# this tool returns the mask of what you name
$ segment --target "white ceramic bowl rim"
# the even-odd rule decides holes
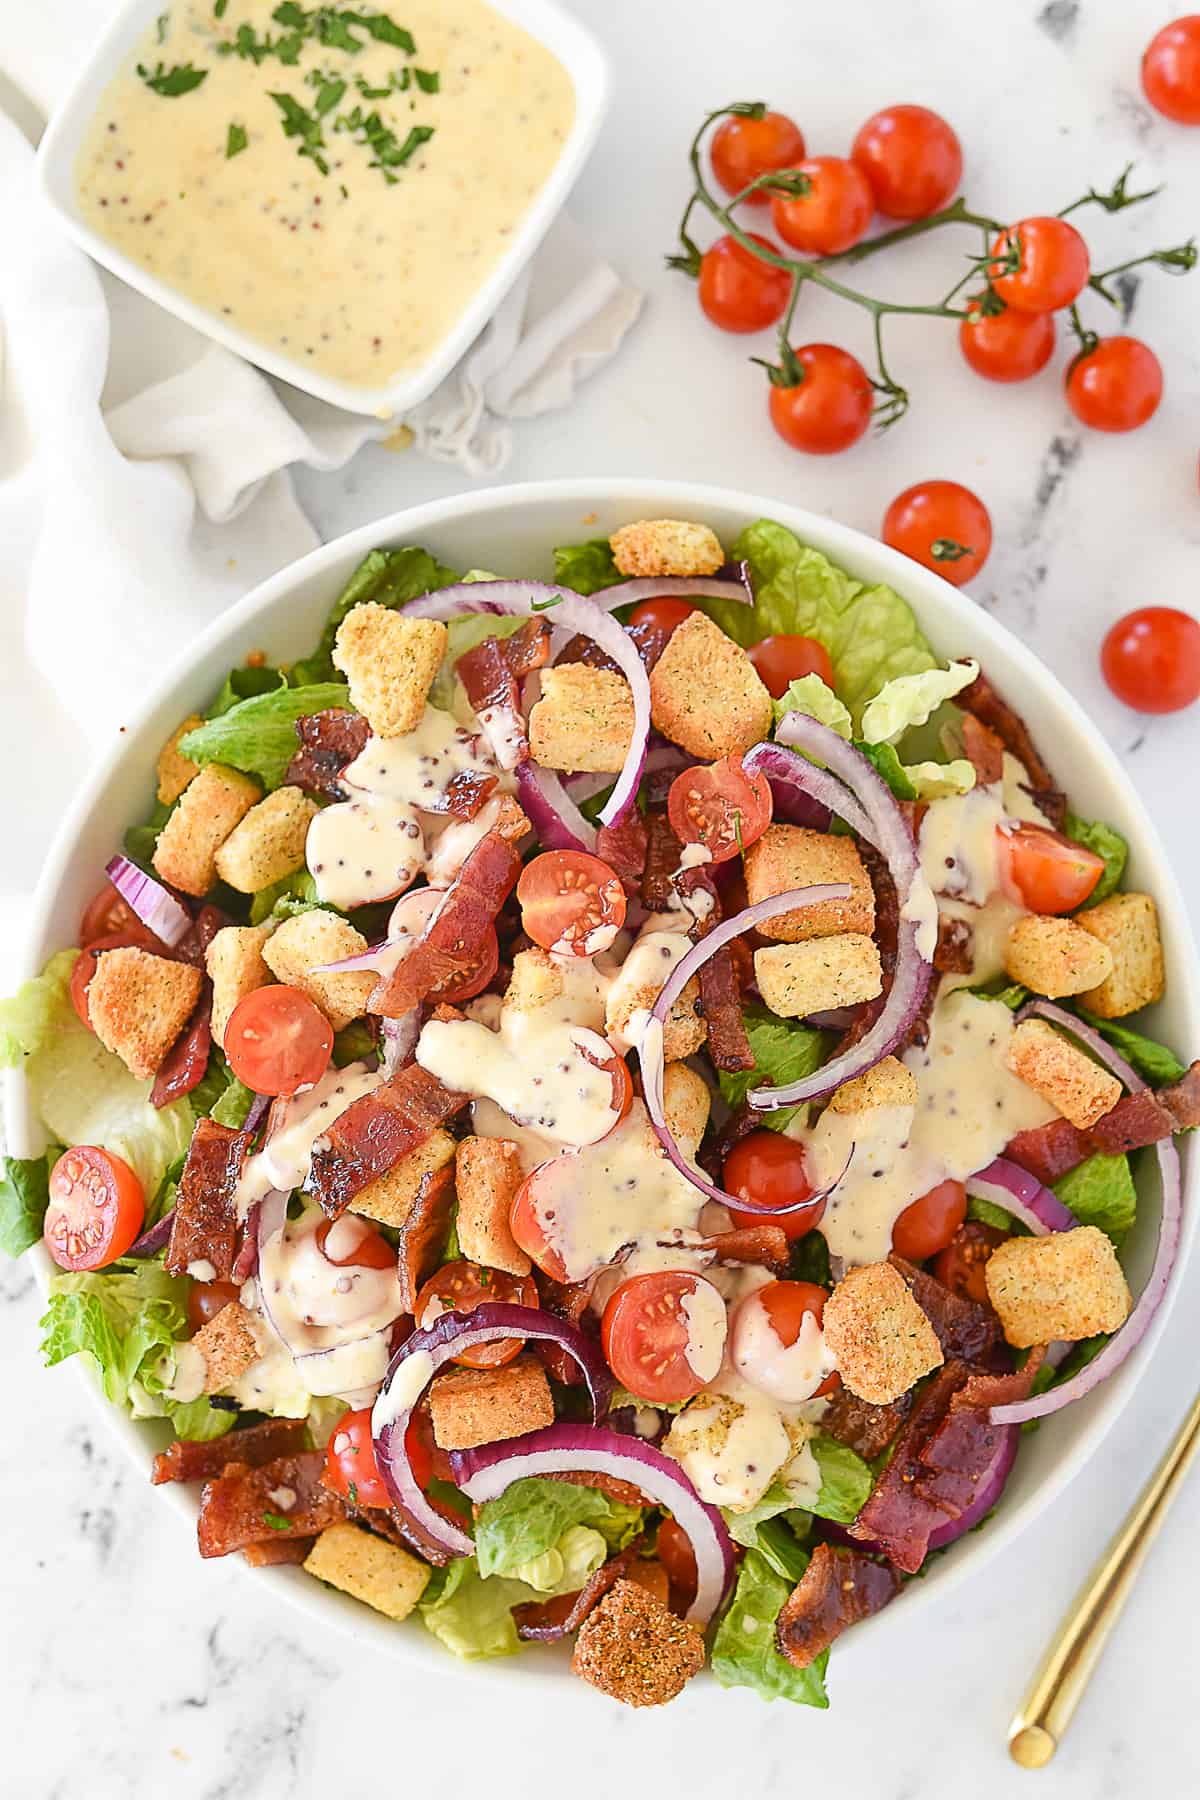
[[[973,602],[926,569],[858,532],[785,503],[691,482],[605,478],[550,481],[468,493],[397,513],[344,535],[267,580],[213,623],[172,668],[84,786],[51,849],[36,893],[23,973],[32,973],[71,935],[82,901],[95,889],[98,870],[128,816],[120,809],[108,823],[115,787],[150,795],[156,750],[178,718],[210,699],[228,667],[266,636],[302,654],[350,570],[376,545],[425,543],[455,566],[486,566],[514,575],[537,573],[554,544],[578,541],[643,516],[705,519],[727,541],[741,525],[763,515],[775,519],[866,582],[886,582],[905,595],[943,655],[974,654],[1027,719],[1077,808],[1114,822],[1130,838],[1132,880],[1155,894],[1166,940],[1171,985],[1151,1027],[1181,1047],[1200,1043],[1200,1001],[1195,952],[1183,901],[1158,839],[1121,764],[1077,703],[1027,648]],[[995,1556],[1053,1502],[1091,1456],[1142,1378],[1179,1292],[1195,1235],[1194,1206],[1186,1204],[1180,1257],[1166,1298],[1138,1351],[1099,1389],[1027,1438],[996,1518],[934,1563],[926,1579],[908,1586],[900,1602],[855,1629],[837,1649],[839,1661],[870,1634],[888,1631]],[[355,1637],[447,1675],[455,1665],[420,1628],[398,1628],[291,1568],[261,1572],[321,1629],[334,1620]],[[88,1381],[110,1425],[145,1472],[159,1427],[134,1424]],[[8,1144],[15,1154],[34,1154],[37,1146],[21,1078],[6,1084]],[[1133,1250],[1135,1292],[1150,1265],[1155,1208],[1142,1204]],[[197,1502],[189,1490],[164,1489],[182,1516],[194,1521]],[[504,1663],[491,1670],[494,1678],[531,1679],[532,1671]],[[541,1673],[566,1674],[566,1663],[534,1652]],[[39,1248],[31,1253],[43,1287],[51,1267]],[[1143,1203],[1155,1185],[1141,1181]]]

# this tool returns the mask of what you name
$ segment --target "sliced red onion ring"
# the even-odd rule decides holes
[[[405,1440],[412,1415],[437,1371],[467,1347],[511,1337],[553,1342],[568,1353],[579,1366],[591,1397],[594,1420],[603,1415],[612,1392],[612,1377],[599,1348],[574,1326],[540,1309],[487,1303],[466,1314],[446,1313],[427,1329],[417,1330],[394,1354],[372,1412],[372,1428],[379,1470],[392,1495],[436,1541],[458,1556],[473,1554],[473,1540],[431,1506],[410,1466]]]
[[[1171,1137],[1154,1145],[1160,1169],[1161,1201],[1158,1241],[1149,1277],[1127,1320],[1095,1358],[1067,1382],[1024,1400],[991,1409],[992,1423],[1019,1425],[1027,1420],[1052,1414],[1087,1394],[1111,1375],[1140,1343],[1162,1301],[1178,1254],[1182,1223],[1182,1180],[1178,1149]],[[1144,1091],[1147,1085],[1127,1062],[1094,1030],[1071,1013],[1049,1001],[1037,999],[1024,1006],[1016,1017],[1038,1016],[1068,1031],[1121,1081],[1129,1092]]]
[[[550,612],[555,630],[581,634],[593,640],[619,667],[629,683],[634,705],[634,725],[629,753],[600,819],[606,825],[618,824],[635,800],[651,724],[649,680],[637,650],[623,628],[596,602],[565,589],[530,581],[490,581],[455,585],[418,598],[404,608],[405,616],[446,620],[464,613],[478,612],[531,617],[535,610]]]
[[[391,974],[398,964],[408,953],[432,920],[445,897],[446,889],[429,884],[409,890],[398,898],[389,918],[387,937],[365,950],[316,968],[313,972],[335,972],[368,970],[384,977]]]
[[[1006,1210],[1035,1236],[1071,1229],[1077,1222],[1073,1214],[1051,1191],[1024,1169],[1002,1157],[998,1157],[984,1169],[966,1178],[964,1185],[968,1196],[987,1201]]]
[[[174,948],[191,928],[193,921],[188,911],[162,884],[139,868],[123,855],[116,855],[106,866],[106,875],[114,887],[142,923],[169,947]]]
[[[160,1250],[165,1248],[170,1238],[176,1209],[173,1205],[155,1224],[144,1230],[125,1253],[129,1258],[146,1259],[156,1256]]]
[[[797,798],[790,805],[790,810],[801,812],[807,807],[824,816],[827,825],[830,814],[838,814],[860,836],[874,844],[875,838],[868,815],[845,785],[826,769],[821,769],[781,743],[762,743],[753,747],[742,759],[745,769],[759,768],[768,778],[774,795],[776,785]],[[778,728],[782,731],[796,714],[789,714]],[[789,822],[805,823],[803,818]]]
[[[421,1031],[421,1007],[417,1006],[397,1019],[385,1017],[382,1022],[382,1041],[383,1045],[382,1066],[384,1074],[389,1077],[395,1073],[412,1058]]]
[[[755,598],[750,581],[748,563],[742,562],[733,566],[739,571],[737,580],[718,576],[696,577],[633,578],[597,591],[590,598],[606,611],[650,599],[671,597],[724,599],[753,606]]]
[[[521,803],[543,849],[595,852],[596,828],[588,822],[556,774],[530,761],[517,766],[516,776]]]
[[[561,784],[577,804],[593,798],[611,786],[614,778],[611,774],[580,771],[573,773],[566,773],[561,776]],[[648,754],[646,767],[648,771],[651,756]]]
[[[645,1441],[596,1427],[557,1424],[516,1439],[451,1454],[456,1482],[472,1501],[479,1503],[498,1497],[516,1480],[573,1472],[606,1474],[631,1483],[651,1500],[668,1509],[691,1543],[697,1570],[697,1593],[686,1618],[703,1628],[712,1619],[734,1575],[734,1556],[729,1534],[718,1509],[701,1500],[679,1463]]]

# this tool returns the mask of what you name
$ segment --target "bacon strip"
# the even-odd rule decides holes
[[[646,816],[647,838],[647,850],[642,878],[641,899],[651,912],[660,912],[668,910],[675,892],[671,879],[679,866],[683,846],[671,827],[665,812],[652,812]]]
[[[453,1166],[447,1166],[438,1170],[426,1172],[421,1178],[416,1197],[399,1231],[398,1270],[402,1310],[414,1315],[418,1290],[438,1265],[449,1233],[455,1197]]]
[[[1080,1130],[1062,1118],[1016,1134],[1004,1154],[1049,1186],[1094,1153],[1118,1154],[1153,1144],[1200,1123],[1200,1061],[1194,1062],[1180,1081],[1163,1088],[1126,1094],[1088,1130]]]
[[[742,1264],[763,1264],[781,1275],[786,1273],[790,1259],[787,1235],[779,1225],[761,1224],[752,1226],[737,1227],[711,1235],[701,1241],[697,1248],[713,1252],[718,1261]]]
[[[990,1408],[1026,1397],[1045,1353],[1039,1346],[1030,1353],[1023,1368],[1015,1374],[972,1374],[952,1397],[947,1413],[921,1452],[923,1471],[915,1480],[919,1493],[951,1518],[960,1516],[975,1500],[981,1475],[993,1463],[1004,1428],[991,1425]]]
[[[977,785],[986,786],[1002,781],[1003,776],[1004,742],[987,724],[968,710],[963,717],[961,730],[965,755],[975,769]]]
[[[160,1066],[150,1096],[151,1105],[161,1108],[192,1091],[204,1077],[210,1053],[212,996],[208,984],[183,1032]]]
[[[852,1449],[866,1461],[873,1461],[890,1446],[911,1410],[913,1402],[911,1392],[887,1404],[874,1404],[861,1399],[842,1387],[830,1400],[828,1408],[821,1421],[822,1429],[841,1443]]]
[[[202,1490],[197,1530],[200,1553],[205,1558],[227,1555],[248,1545],[312,1536],[346,1517],[341,1500],[322,1485],[321,1476],[326,1461],[323,1451],[310,1451],[276,1458],[255,1469],[239,1463],[229,1464],[221,1475],[207,1482]]]
[[[509,639],[487,638],[457,659],[455,668],[483,732],[502,767],[511,769],[529,758],[529,746],[521,706],[520,681],[547,663],[550,651],[550,627],[545,619],[528,619]]]
[[[440,907],[410,951],[389,977],[381,981],[369,997],[368,1011],[398,1019],[443,986],[460,969],[487,932],[516,883],[522,865],[519,850],[498,829],[491,830],[472,848]]]
[[[427,810],[446,813],[456,818],[468,820],[474,818],[492,796],[498,784],[498,777],[476,771],[462,770],[452,776],[443,793],[437,797],[439,804],[430,806]]]
[[[802,1578],[777,1617],[776,1641],[779,1652],[797,1668],[806,1668],[850,1626],[882,1609],[898,1592],[902,1583],[896,1570],[857,1550],[839,1549],[825,1543],[816,1546]]]
[[[246,1545],[242,1552],[244,1560],[252,1567],[261,1567],[303,1564],[317,1540],[312,1536],[289,1538],[273,1533],[273,1541],[265,1541]]]
[[[314,1148],[308,1188],[329,1218],[337,1219],[362,1189],[392,1168],[394,1164],[468,1103],[469,1095],[449,1091],[415,1062],[352,1104],[332,1124]]]
[[[617,827],[601,826],[597,832],[595,853],[615,871],[630,892],[637,890],[645,869],[648,844],[648,833],[646,823],[636,808],[632,808]]]
[[[1049,768],[1042,758],[1023,719],[999,694],[982,672],[957,698],[957,704],[991,730],[1005,748],[1024,765],[1032,788],[1058,792],[1058,786]]]
[[[207,1441],[177,1440],[153,1459],[151,1483],[210,1481],[234,1463],[249,1467],[258,1467],[279,1457],[296,1453],[308,1448],[307,1423],[301,1419],[268,1419],[258,1424],[234,1430],[222,1438]]]
[[[969,974],[973,967],[973,933],[971,925],[967,921],[940,914],[938,922],[938,936],[933,958],[934,969],[942,973]]]
[[[182,1173],[165,1264],[170,1274],[185,1274],[192,1262],[208,1262],[215,1271],[211,1279],[227,1280],[231,1275],[237,1248],[237,1225],[234,1196],[249,1148],[249,1135],[204,1118],[196,1124]]]
[[[931,1275],[893,1253],[888,1259],[905,1280],[918,1304],[929,1319],[947,1360],[956,1359],[970,1365],[990,1366],[1003,1337],[999,1318],[991,1308],[952,1291]]]
[[[166,955],[200,968],[204,969],[207,949],[218,931],[230,923],[228,916],[217,906],[205,903],[188,931],[172,951],[165,951]]]
[[[633,644],[648,674],[652,671],[665,649],[673,628],[668,629],[649,621],[625,626],[626,634]],[[593,640],[579,633],[569,640],[556,659],[556,667],[566,663],[582,663],[591,667],[624,675],[619,665]]]
[[[591,1280],[570,1284],[560,1283],[536,1270],[535,1277],[542,1307],[556,1317],[574,1325],[583,1325],[588,1311],[593,1284]],[[537,1341],[531,1347],[551,1377],[562,1385],[571,1386],[583,1384],[584,1377],[577,1363],[561,1346],[550,1341]]]
[[[730,946],[725,946],[707,961],[699,972],[700,1010],[707,1024],[707,1046],[710,1059],[718,1070],[743,1071],[753,1069],[755,1065],[743,1019],[740,990]]]
[[[346,767],[362,753],[370,735],[370,727],[365,716],[343,709],[329,709],[297,719],[295,728],[301,747],[289,764],[284,777],[286,784],[298,786],[308,794],[338,800],[346,798],[340,779]]]
[[[1021,1131],[1010,1140],[1003,1154],[1024,1168],[1048,1187],[1087,1158],[1090,1153],[1086,1135],[1064,1118],[1056,1118],[1043,1125]]]

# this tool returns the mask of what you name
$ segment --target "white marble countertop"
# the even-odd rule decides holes
[[[1196,1483],[1178,1504],[1058,1760],[1040,1777],[1013,1769],[1003,1749],[1007,1717],[1056,1619],[1193,1395],[1200,1348],[1195,1308],[1181,1304],[1130,1411],[1055,1510],[1008,1558],[964,1583],[906,1633],[834,1655],[831,1712],[821,1715],[698,1687],[661,1715],[609,1708],[579,1684],[544,1691],[457,1671],[429,1680],[336,1636],[306,1641],[292,1615],[228,1566],[198,1561],[187,1530],[123,1460],[73,1374],[36,1368],[37,1297],[27,1268],[0,1271],[0,1348],[10,1387],[7,1453],[0,1464],[3,1791],[18,1800],[263,1800],[411,1788],[425,1796],[469,1781],[497,1800],[561,1786],[580,1800],[612,1792],[773,1796],[836,1791],[851,1800],[937,1800],[966,1791],[988,1800],[1042,1786],[1062,1800],[1122,1800],[1136,1789],[1175,1797],[1200,1784],[1200,1747],[1191,1727],[1200,1560],[1191,1519]],[[1200,139],[1151,115],[1137,92],[1137,58],[1166,11],[1143,0],[1015,0],[990,12],[944,0],[847,0],[835,9],[750,0],[734,13],[714,0],[572,0],[611,49],[616,82],[612,115],[573,206],[606,253],[649,292],[647,315],[615,366],[584,392],[575,410],[522,427],[506,480],[580,472],[681,474],[789,497],[874,531],[892,494],[921,476],[956,475],[979,489],[994,516],[996,548],[973,593],[1044,655],[1123,754],[1186,882],[1200,885],[1200,848],[1191,789],[1198,715],[1142,720],[1119,707],[1100,682],[1095,653],[1106,622],[1151,599],[1194,606],[1200,526],[1195,420],[1200,409],[1200,291],[1152,274],[1135,292],[1134,327],[1161,353],[1167,394],[1155,423],[1129,440],[1080,435],[1052,378],[1008,390],[983,385],[962,365],[949,327],[906,320],[891,341],[915,397],[912,415],[893,435],[826,462],[792,456],[768,429],[763,388],[743,356],[757,347],[711,333],[682,282],[662,270],[684,191],[683,150],[701,110],[736,97],[767,97],[802,120],[812,150],[842,150],[869,111],[900,98],[944,109],[965,140],[967,194],[987,212],[1052,211],[1090,184],[1106,185],[1128,159],[1170,189],[1145,213],[1089,220],[1103,262],[1188,236],[1200,187]],[[460,485],[448,471],[373,449],[339,475],[304,477],[302,495],[324,536]],[[805,296],[801,332],[866,351],[863,321],[822,297]],[[918,247],[866,281],[939,286],[953,250]],[[26,860],[2,873],[12,906]],[[21,809],[37,841],[37,790]],[[61,769],[43,778],[46,794],[63,788]]]

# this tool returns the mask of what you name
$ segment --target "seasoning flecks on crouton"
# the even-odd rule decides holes
[[[510,1224],[511,1204],[525,1176],[518,1144],[510,1140],[469,1136],[458,1144],[455,1159],[458,1203],[457,1224],[458,1241],[464,1256],[478,1264],[522,1277],[531,1272],[531,1260],[515,1241]]]
[[[235,1300],[224,1307],[193,1336],[189,1343],[203,1358],[205,1369],[203,1393],[210,1394],[223,1392],[260,1358],[261,1354],[251,1314]]]
[[[686,1154],[693,1155],[701,1142],[707,1125],[711,1107],[711,1094],[703,1078],[683,1061],[672,1061],[665,1066],[663,1077],[663,1108],[666,1122],[672,1134]]]
[[[919,1378],[941,1365],[944,1357],[932,1326],[898,1271],[886,1262],[852,1268],[835,1287],[823,1311],[824,1341],[835,1357],[845,1388],[860,1398],[876,1404],[887,1404],[908,1391]]]
[[[659,731],[690,753],[707,761],[745,752],[769,734],[773,718],[771,697],[744,649],[733,642],[705,615],[697,611],[676,627],[650,676],[652,722]]]
[[[181,738],[204,723],[200,714],[193,714],[186,717],[163,746],[157,761],[157,799],[161,805],[173,805],[199,771],[200,765],[182,755],[178,748]]]
[[[276,928],[262,950],[265,962],[278,980],[305,993],[328,1019],[336,1033],[364,1012],[366,1003],[379,977],[369,971],[320,972],[321,966],[357,954],[367,948],[366,940],[344,918],[318,907],[285,921]]]
[[[872,935],[875,922],[874,890],[853,839],[786,824],[772,824],[745,853],[744,863],[747,894],[751,904],[796,888],[820,884],[848,884],[852,890],[849,899],[826,901],[772,917],[759,928],[762,936],[778,942],[798,942],[848,932]]]
[[[1004,967],[1011,979],[1050,999],[1071,996],[1096,987],[1112,973],[1113,961],[1109,947],[1070,918],[1032,915],[1016,920],[1009,930],[1004,953]]]
[[[354,606],[339,625],[332,660],[347,675],[352,705],[369,720],[373,733],[382,737],[397,737],[413,731],[422,718],[428,693],[447,649],[447,626],[436,620],[411,618],[371,601]]]
[[[713,574],[723,566],[725,557],[721,544],[710,527],[696,522],[663,519],[638,521],[620,528],[611,535],[610,544],[617,569],[623,576],[644,578],[704,576]]]
[[[514,1438],[554,1423],[554,1406],[544,1366],[536,1358],[524,1354],[505,1366],[485,1369],[455,1368],[436,1375],[428,1394],[436,1444],[444,1450],[463,1449]]]
[[[250,809],[215,854],[216,871],[220,878],[242,893],[255,894],[283,879],[303,866],[308,825],[320,808],[296,786],[282,786]]]
[[[262,795],[258,783],[237,770],[213,763],[202,768],[183,792],[158,838],[152,860],[156,872],[169,884],[196,897],[206,894],[217,880],[216,853]]]
[[[272,976],[261,951],[274,930],[270,924],[253,927],[226,926],[215,934],[205,953],[206,968],[213,985],[211,1029],[214,1042],[223,1047],[225,1030],[234,1009],[246,995],[271,982]]]
[[[446,1167],[454,1158],[456,1145],[452,1135],[439,1127],[419,1144],[400,1158],[393,1166],[362,1189],[350,1203],[350,1211],[397,1229],[404,1225],[417,1198],[424,1177]]]
[[[1127,1320],[1133,1302],[1111,1239],[1096,1226],[1081,1226],[1040,1236],[1013,1237],[997,1247],[984,1266],[988,1296],[1001,1321],[1007,1343],[1019,1349],[1061,1340],[1076,1341],[1115,1331]]]
[[[882,992],[882,969],[878,950],[871,936],[849,933],[802,943],[774,945],[754,952],[755,975],[765,1004],[782,1017],[803,1017],[815,1012],[853,1005],[876,997]]]
[[[529,743],[534,760],[550,769],[618,773],[626,761],[634,725],[634,705],[628,681],[614,672],[576,663],[541,671],[541,696],[529,712]]]
[[[1123,1093],[1120,1081],[1097,1063],[1082,1049],[1043,1020],[1027,1019],[1015,1028],[1006,1051],[1006,1065],[1017,1077],[1040,1094],[1079,1130],[1086,1130],[1114,1106]]]
[[[116,1053],[134,1076],[143,1079],[154,1075],[183,1029],[200,996],[203,980],[202,972],[188,964],[164,958],[132,946],[99,953],[87,993],[88,1014],[96,1036],[107,1049]]]
[[[571,1665],[574,1672],[604,1694],[635,1707],[661,1705],[676,1697],[705,1663],[704,1639],[697,1626],[676,1616],[643,1585],[623,1578],[616,1583],[585,1618],[578,1633]]]
[[[918,1099],[918,1082],[912,1071],[894,1056],[888,1056],[860,1076],[835,1089],[827,1108],[832,1112],[860,1114],[884,1106],[915,1106]]]
[[[518,1012],[528,1013],[560,998],[565,991],[565,978],[562,970],[543,948],[535,947],[517,952],[513,959],[511,976],[504,997],[504,1006]]]
[[[1108,977],[1080,995],[1083,1005],[1103,1018],[1120,1018],[1160,999],[1165,989],[1165,968],[1156,906],[1152,896],[1137,892],[1116,894],[1077,915],[1075,923],[1109,947],[1114,965]]]
[[[413,1611],[428,1584],[431,1568],[404,1549],[356,1525],[338,1522],[321,1532],[303,1564],[305,1571],[331,1586],[368,1605],[391,1620],[402,1621]]]

